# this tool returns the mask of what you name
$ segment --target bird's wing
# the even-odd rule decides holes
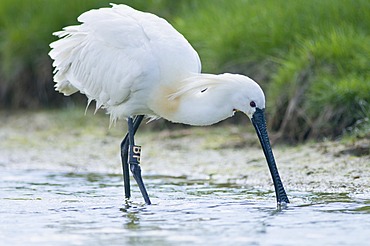
[[[90,101],[97,100],[97,108],[103,106],[107,108],[121,104],[133,97],[136,91],[151,89],[157,83],[169,83],[173,80],[180,80],[190,73],[200,72],[200,61],[198,55],[185,38],[172,27],[167,21],[152,14],[140,12],[124,5],[113,5],[113,8],[103,8],[83,13],[78,19],[83,24],[64,28],[63,31],[55,33],[60,39],[50,44],[51,50],[49,54],[54,61],[55,73],[54,79],[56,90],[68,95],[79,91],[87,96]]]

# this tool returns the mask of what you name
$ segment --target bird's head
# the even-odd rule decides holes
[[[247,115],[251,119],[253,118],[253,114],[259,109],[264,110],[265,108],[265,95],[262,90],[260,86],[253,80],[244,75],[234,74],[229,74],[230,77],[234,85],[233,94],[231,99],[235,112],[241,112]]]
[[[234,110],[242,112],[247,115],[251,120],[254,114],[258,109],[263,110],[265,109],[265,96],[263,91],[259,85],[254,81],[246,76],[240,75],[233,75],[233,79],[236,85],[234,91],[232,98],[232,102],[234,106]]]

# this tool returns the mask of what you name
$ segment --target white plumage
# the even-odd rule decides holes
[[[197,54],[184,37],[163,19],[151,14],[137,11],[125,5],[113,5],[113,8],[105,8],[89,11],[81,15],[78,19],[83,24],[76,26],[65,27],[63,31],[54,33],[61,39],[51,44],[52,50],[49,54],[54,60],[56,89],[66,95],[79,91],[87,96],[89,101],[96,100],[98,108],[102,106],[107,109],[114,119],[125,117],[135,114],[144,114],[157,115],[147,107],[146,102],[141,98],[146,98],[159,81],[163,83],[180,80],[187,77],[192,73],[200,73],[200,61]]]
[[[66,95],[70,95],[79,91],[87,96],[89,105],[92,100],[96,100],[96,108],[104,107],[111,116],[111,120],[142,114],[155,118],[163,117],[171,121],[195,125],[205,125],[212,124],[231,116],[235,110],[240,110],[251,116],[254,110],[249,107],[249,101],[255,101],[259,107],[264,108],[264,96],[262,91],[256,83],[245,76],[228,74],[219,75],[201,74],[201,63],[197,53],[183,36],[174,29],[167,21],[152,14],[138,11],[124,5],[112,5],[112,8],[103,8],[83,13],[78,19],[82,24],[65,28],[61,31],[55,33],[60,39],[51,44],[50,58],[54,59],[56,90]]]
[[[103,8],[83,13],[78,19],[82,24],[65,28],[61,31],[54,34],[61,38],[51,44],[50,58],[54,59],[56,90],[68,96],[79,91],[87,96],[89,105],[92,100],[96,100],[96,109],[105,108],[111,116],[111,123],[120,118],[128,118],[128,133],[121,144],[121,153],[124,175],[126,199],[130,197],[128,163],[147,204],[151,203],[142,180],[138,158],[140,157],[139,148],[134,143],[134,135],[144,115],[154,118],[162,117],[168,120],[193,125],[210,125],[232,116],[237,111],[242,111],[251,119],[261,143],[273,180],[278,203],[289,203],[288,199],[278,173],[270,145],[264,116],[265,100],[264,93],[258,84],[246,76],[228,73],[219,75],[202,74],[199,56],[186,39],[171,26],[167,21],[152,14],[140,12],[124,5],[112,5],[112,8]]]

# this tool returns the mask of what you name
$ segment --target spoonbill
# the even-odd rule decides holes
[[[128,6],[111,4],[111,7],[91,10],[81,14],[78,18],[80,25],[69,26],[55,33],[60,39],[50,44],[51,50],[48,55],[53,59],[55,89],[67,96],[79,92],[86,95],[88,100],[87,107],[95,99],[97,110],[104,107],[110,115],[111,124],[119,119],[127,119],[128,132],[121,143],[121,155],[126,199],[130,198],[130,186],[129,171],[130,169],[147,205],[151,203],[141,175],[140,159],[141,147],[135,144],[134,136],[144,116],[154,119],[163,118],[172,122],[200,126],[211,125],[234,115],[236,111],[242,112],[250,118],[260,141],[272,177],[278,205],[289,202],[278,172],[268,136],[264,114],[265,106],[265,96],[260,86],[247,76],[227,73],[217,75],[201,73],[201,63],[198,54],[184,37],[165,20],[153,14],[139,11]]]

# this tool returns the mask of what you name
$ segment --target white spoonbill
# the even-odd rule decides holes
[[[245,113],[251,120],[256,130],[272,176],[278,204],[289,202],[277,169],[271,148],[264,115],[265,103],[264,93],[258,84],[246,76],[228,73],[217,75],[201,73],[201,63],[198,55],[186,39],[165,20],[153,14],[138,11],[128,6],[112,4],[112,8],[102,8],[85,12],[78,17],[79,25],[66,27],[61,31],[53,33],[61,39],[50,44],[51,50],[49,54],[53,60],[55,89],[67,96],[79,91],[87,96],[89,105],[92,100],[96,100],[96,109],[105,108],[110,115],[111,122],[123,118],[128,120],[128,132],[121,144],[121,152],[126,198],[130,198],[129,166],[147,204],[151,203],[141,176],[140,161],[140,147],[134,144],[134,136],[144,116],[152,118],[163,118],[173,122],[202,126],[213,124],[232,116],[237,110]]]

